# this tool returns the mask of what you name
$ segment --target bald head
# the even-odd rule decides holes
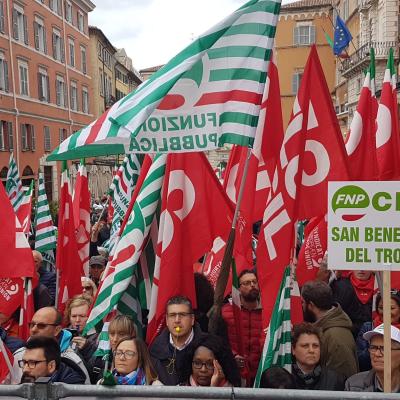
[[[30,326],[30,336],[36,336],[57,337],[61,330],[62,314],[54,307],[43,307],[36,312],[33,316]]]
[[[34,261],[36,272],[39,269],[43,261],[43,258],[40,252],[36,250],[33,250],[32,253]]]

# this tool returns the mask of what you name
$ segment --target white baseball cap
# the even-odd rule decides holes
[[[370,341],[374,336],[379,335],[384,335],[384,324],[381,324],[372,330],[367,332],[363,334],[363,338],[368,341]],[[392,325],[391,326],[391,339],[399,343],[400,343],[400,329]]]

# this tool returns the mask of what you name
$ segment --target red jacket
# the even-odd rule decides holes
[[[242,307],[241,310],[241,326],[243,335],[242,339],[244,354],[240,354],[239,351],[238,339],[235,326],[235,322],[233,310],[233,306],[230,304],[225,304],[222,308],[222,316],[227,326],[228,336],[229,341],[233,354],[243,356],[246,360],[249,373],[248,381],[253,381],[256,375],[263,347],[265,336],[262,327],[262,310],[259,308],[252,310],[248,310]],[[241,369],[241,373],[246,372]]]

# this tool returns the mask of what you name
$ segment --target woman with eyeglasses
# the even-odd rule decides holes
[[[358,361],[359,361],[359,372],[371,370],[371,360],[368,341],[364,339],[363,334],[372,330],[383,323],[383,301],[380,293],[377,293],[375,304],[376,315],[373,321],[365,322],[361,327],[356,340]],[[400,291],[396,289],[391,289],[391,324],[400,329]]]
[[[157,375],[152,364],[148,350],[145,343],[141,339],[128,337],[126,337],[119,340],[113,352],[114,362],[114,367],[112,373],[112,379],[108,378],[104,378],[100,383],[107,385],[113,384],[122,385],[163,385],[157,378]]]
[[[194,350],[190,369],[188,368],[190,374],[185,381],[188,386],[199,386],[220,387],[241,386],[241,381],[239,371],[231,351],[222,341],[219,337],[210,334],[201,338],[194,346]]]

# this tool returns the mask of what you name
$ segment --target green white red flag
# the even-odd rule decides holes
[[[381,95],[376,120],[377,124],[376,137],[376,146],[377,160],[380,180],[398,180],[400,176],[400,147],[397,93],[396,85],[397,81],[397,76],[394,61],[393,49],[391,47],[383,80]]]
[[[32,199],[34,182],[32,179],[30,186],[24,194],[22,201],[16,213],[18,218],[20,222],[24,233],[29,234],[30,233],[31,223]]]
[[[350,129],[346,143],[346,150],[348,155],[349,165],[351,165],[350,176],[352,180],[377,180],[379,175],[377,159],[375,135],[376,130],[375,126],[378,108],[378,104],[375,93],[375,64],[374,49],[370,48],[370,63],[359,98],[358,104],[351,123]]]
[[[273,46],[280,5],[280,1],[251,0],[195,40],[134,91],[116,103],[102,116],[88,127],[73,135],[61,144],[48,159],[60,159],[74,155],[84,156],[85,146],[89,146],[88,150],[101,151],[100,146],[108,143],[115,146],[115,151],[139,153],[187,152],[204,151],[216,148],[226,143],[238,144],[246,146],[253,144],[264,90],[271,50]]]
[[[295,245],[295,221],[311,218],[318,215],[325,215],[327,204],[327,181],[348,180],[347,159],[344,144],[316,48],[312,46],[297,96],[294,103],[292,115],[283,141],[271,188],[271,195],[266,205],[257,248],[257,270],[260,284],[263,313],[263,325],[265,329],[268,325],[285,268],[292,263]]]
[[[21,181],[19,175],[18,168],[13,156],[11,152],[9,162],[9,168],[7,174],[6,187],[6,191],[15,212],[17,211],[22,202],[24,194]]]

